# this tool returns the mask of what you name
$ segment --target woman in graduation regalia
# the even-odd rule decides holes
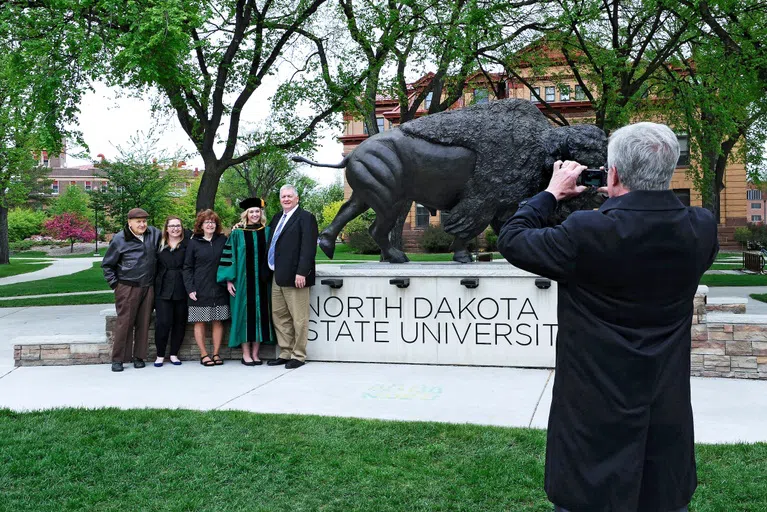
[[[243,353],[241,363],[249,367],[262,364],[258,354],[261,343],[272,344],[276,342],[271,317],[269,270],[267,262],[267,249],[268,229],[266,225],[264,200],[257,198],[249,198],[239,203],[243,211],[241,221],[232,231],[224,247],[217,274],[217,280],[222,283],[226,282],[230,297],[230,306],[232,318],[229,340],[229,347],[242,347]]]

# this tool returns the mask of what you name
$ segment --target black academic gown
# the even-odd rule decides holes
[[[693,300],[700,279],[718,252],[716,221],[708,210],[684,207],[672,191],[638,191],[607,200],[598,211],[573,212],[560,227],[540,229],[557,204],[553,196],[545,191],[532,198],[503,226],[498,241],[499,251],[515,266],[558,281],[558,333],[556,349],[556,369],[547,437],[545,487],[551,502],[573,511],[606,512],[659,512],[679,509],[689,502],[697,484],[694,454],[693,420],[690,399],[690,359]]]

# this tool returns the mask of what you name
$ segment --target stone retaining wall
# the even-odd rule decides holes
[[[706,304],[707,287],[701,287],[695,298],[692,325],[691,374],[695,376],[732,378],[767,379],[767,315],[746,315],[744,299],[733,299],[729,302],[721,298]],[[107,363],[111,361],[111,347],[116,319],[113,311],[107,310],[101,313],[105,318],[105,335],[102,340],[82,339],[74,340],[69,337],[29,337],[14,346],[15,366],[67,365]],[[179,356],[184,361],[199,361],[200,353],[193,338],[193,325],[189,323]],[[231,349],[224,344],[220,352],[221,358],[238,360],[242,357],[239,347]],[[150,329],[148,362],[153,361],[156,356],[154,341],[154,324]],[[261,358],[266,359],[277,357],[276,346],[261,346]],[[228,339],[229,322],[225,322],[224,342]],[[207,341],[209,353],[213,353],[209,331]]]
[[[115,310],[106,310],[101,313],[105,318],[105,335],[101,342],[80,342],[71,340],[67,343],[55,343],[56,339],[65,337],[27,337],[24,342],[14,346],[14,354],[15,366],[35,366],[93,364],[110,363],[114,329],[116,322]],[[201,354],[194,340],[193,324],[188,324],[179,354],[180,360],[198,362]],[[228,338],[230,322],[224,324],[223,344],[219,353],[224,360],[240,360],[242,356],[241,348],[230,348],[226,345]],[[154,337],[154,319],[150,325],[148,355],[147,362],[153,362],[156,357],[156,349]],[[276,346],[263,345],[260,350],[260,356],[264,359],[277,358]],[[208,327],[206,341],[209,355],[213,353],[210,329]],[[49,342],[35,342],[33,338],[43,338]]]

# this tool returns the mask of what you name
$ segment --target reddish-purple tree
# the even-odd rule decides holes
[[[44,229],[47,234],[58,240],[68,240],[70,243],[70,252],[73,252],[73,246],[76,241],[89,242],[95,240],[95,229],[87,220],[72,213],[62,213],[45,222]]]

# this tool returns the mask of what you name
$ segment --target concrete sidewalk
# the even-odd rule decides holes
[[[546,428],[551,400],[553,371],[538,369],[312,362],[297,370],[286,370],[282,367],[246,367],[235,361],[228,361],[221,367],[203,367],[196,361],[187,361],[177,367],[167,363],[161,368],[135,369],[129,364],[123,373],[111,373],[109,365],[13,368],[13,341],[15,337],[45,335],[104,336],[104,318],[99,314],[105,305],[14,308],[0,309],[0,406],[20,411],[64,407],[177,408],[204,410],[233,409],[264,413],[296,413],[412,421],[434,421],[520,427]],[[704,443],[767,442],[767,381],[702,378],[692,378],[696,441]]]
[[[102,261],[102,257],[85,257],[81,258],[45,258],[45,262],[52,262],[52,264],[44,269],[38,271],[1,278],[0,279],[0,286],[46,279],[59,276],[73,274],[85,270],[90,269],[94,263]]]
[[[109,365],[8,368],[0,369],[0,408],[31,410],[63,407],[178,408],[201,410],[241,410],[262,413],[305,414],[412,421],[432,421],[518,427],[546,428],[554,378],[551,370],[475,367],[310,362],[297,370],[286,370],[282,367],[246,367],[232,360],[219,367],[203,367],[194,360],[177,367],[167,363],[161,368],[148,367],[138,371],[128,364],[124,373],[111,373]],[[696,442],[705,443],[767,442],[767,381],[692,378]]]

